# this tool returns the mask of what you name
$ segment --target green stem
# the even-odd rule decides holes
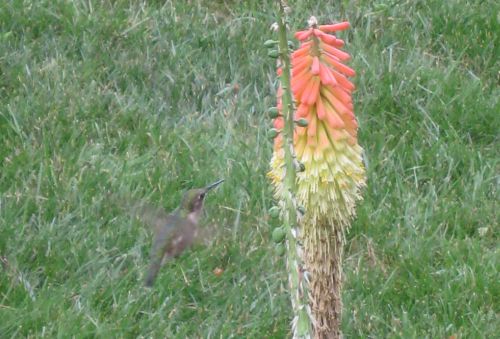
[[[311,338],[311,322],[309,318],[308,309],[307,293],[304,279],[301,278],[302,271],[301,259],[298,252],[298,246],[297,241],[292,231],[297,228],[297,206],[295,198],[296,192],[296,173],[294,161],[293,147],[294,125],[294,115],[293,98],[291,90],[291,71],[284,7],[282,2],[278,0],[279,4],[278,19],[278,35],[280,55],[282,66],[282,72],[280,81],[282,89],[282,113],[285,123],[282,133],[285,163],[285,176],[284,180],[285,192],[285,202],[284,225],[287,231],[287,241],[288,245],[287,258],[287,265],[289,277],[290,290],[294,315],[293,328],[294,338]]]

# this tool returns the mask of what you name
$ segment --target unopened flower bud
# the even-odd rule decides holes
[[[279,57],[279,53],[280,54],[278,50],[274,49],[273,50],[269,50],[268,52],[268,56],[272,58],[276,58],[275,59]]]
[[[270,108],[269,109],[269,117],[273,119],[279,116],[279,111],[277,107],[272,107]]]
[[[269,213],[271,217],[275,218],[279,216],[280,210],[278,206],[274,206],[269,209]]]
[[[308,124],[308,120],[304,118],[301,118],[295,121],[295,122],[298,126],[303,127],[307,127],[309,123]]]
[[[276,252],[279,256],[283,256],[286,252],[286,249],[283,243],[281,243],[276,245]]]
[[[279,130],[278,130],[274,128],[273,128],[269,130],[268,135],[270,139],[274,139],[279,133]]]
[[[275,47],[278,43],[278,41],[272,40],[268,40],[264,42],[264,46],[268,48],[270,48]]]
[[[272,238],[275,243],[281,243],[285,238],[286,232],[284,228],[283,227],[279,227],[275,229],[274,230],[272,234]]]

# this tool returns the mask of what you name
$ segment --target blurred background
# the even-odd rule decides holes
[[[275,253],[270,234],[279,221],[269,218],[267,210],[272,204],[271,188],[265,176],[273,147],[265,134],[272,124],[265,110],[275,105],[276,67],[262,43],[275,37],[269,28],[274,21],[274,1],[33,1],[9,0],[0,2],[0,333],[2,337],[288,337],[291,317],[284,260]],[[357,71],[354,103],[368,171],[368,183],[346,246],[343,329],[346,338],[421,337],[490,338],[499,332],[498,220],[500,84],[500,5],[494,1],[379,1],[291,1],[290,27],[293,32],[305,28],[308,17],[315,14],[321,24],[349,20],[353,28],[340,34],[352,59],[348,65]],[[198,245],[161,270],[154,290],[145,290],[142,283],[148,263],[151,237],[141,220],[130,215],[128,201],[145,201],[168,211],[176,207],[184,189],[203,186],[221,177],[227,181],[208,196],[204,226],[215,230],[206,243]]]

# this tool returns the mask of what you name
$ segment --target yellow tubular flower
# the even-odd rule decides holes
[[[295,33],[295,37],[301,41],[301,46],[292,55],[292,72],[291,87],[295,101],[295,119],[305,118],[309,124],[305,127],[295,126],[294,137],[294,149],[297,160],[305,165],[305,171],[297,173],[297,202],[304,207],[306,212],[301,221],[299,235],[304,247],[303,258],[309,278],[310,304],[313,317],[315,321],[314,330],[316,338],[331,338],[340,337],[341,303],[341,265],[345,234],[355,213],[355,204],[361,197],[360,190],[365,184],[365,171],[362,160],[362,150],[357,141],[357,122],[353,112],[353,105],[351,95],[355,87],[347,78],[355,76],[355,71],[342,63],[351,57],[340,49],[345,43],[330,33],[349,28],[349,23],[344,22],[340,24],[313,26],[307,30]],[[275,197],[280,201],[283,197],[284,155],[282,147],[282,138],[275,138],[274,150],[269,176],[275,187]],[[274,123],[277,129],[283,128],[283,117],[278,117]],[[278,109],[281,109],[281,88],[278,92]]]

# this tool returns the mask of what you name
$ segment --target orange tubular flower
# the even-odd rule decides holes
[[[297,173],[297,199],[299,204],[305,207],[306,212],[300,224],[300,237],[304,246],[304,261],[310,277],[310,304],[315,323],[315,336],[321,338],[340,337],[339,325],[341,313],[341,265],[345,233],[355,213],[355,203],[361,199],[360,190],[365,184],[365,172],[362,160],[362,148],[358,145],[357,136],[358,125],[353,110],[352,93],[356,87],[348,80],[355,75],[355,71],[343,63],[351,58],[349,54],[340,50],[345,42],[330,34],[350,27],[348,21],[336,24],[319,26],[314,24],[308,29],[294,34],[302,44],[292,55],[291,63],[292,69],[291,89],[295,100],[295,119],[305,118],[308,122],[307,127],[295,127],[294,138],[294,148],[297,160],[305,164],[305,171]],[[275,197],[282,200],[284,170],[284,153],[282,147],[282,139],[278,137],[275,142],[269,175],[275,187]],[[280,128],[284,125],[280,116],[275,122],[275,127]],[[278,109],[280,106],[282,89],[278,93]]]

